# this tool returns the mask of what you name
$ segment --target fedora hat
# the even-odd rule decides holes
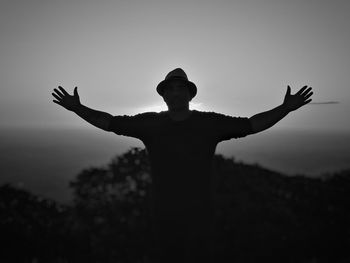
[[[189,81],[187,76],[185,72],[180,68],[176,68],[168,73],[163,81],[162,81],[158,84],[156,89],[159,95],[163,96],[164,88],[171,82],[175,80],[180,80],[184,82],[188,88],[191,96],[192,98],[196,96],[197,91],[197,87],[196,86],[193,82]]]

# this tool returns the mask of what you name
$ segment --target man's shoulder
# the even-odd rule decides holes
[[[226,113],[222,113],[211,111],[195,111],[199,114],[198,115],[210,118],[226,118],[224,117],[233,118],[245,118],[247,117],[243,117],[231,115]]]
[[[213,111],[197,111],[198,120],[199,119],[206,121],[213,122],[213,126],[214,125],[221,123],[229,123],[242,124],[240,123],[245,122],[250,118],[238,116],[233,116],[228,114],[215,112]]]
[[[141,112],[143,113],[139,113],[133,116],[138,117],[150,118],[159,117],[161,114],[161,112]]]
[[[193,111],[197,116],[205,118],[218,118],[226,115],[212,111],[199,111],[195,110]]]
[[[165,114],[164,112],[143,112],[135,115],[133,117],[137,119],[150,121],[153,120],[159,120],[164,118]]]

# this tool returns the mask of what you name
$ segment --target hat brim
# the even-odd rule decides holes
[[[192,98],[196,96],[197,92],[197,88],[195,84],[192,82],[187,80],[181,79],[177,79],[173,78],[175,79],[170,79],[161,81],[157,86],[156,90],[160,96],[163,96],[164,90],[169,84],[170,83],[174,81],[179,81],[179,80],[184,82],[188,88],[191,96]]]

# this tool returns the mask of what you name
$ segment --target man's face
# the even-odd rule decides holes
[[[163,96],[163,98],[167,105],[170,111],[171,110],[175,110],[188,109],[189,102],[192,100],[188,87],[187,88],[186,83],[180,80],[176,80],[171,82],[170,82],[168,86],[164,89]]]

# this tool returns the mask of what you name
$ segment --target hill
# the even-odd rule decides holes
[[[323,178],[289,177],[256,165],[248,165],[216,154],[213,164],[214,185],[213,200],[215,204],[214,220],[215,224],[213,252],[217,262],[258,262],[346,262],[350,260],[348,253],[350,246],[349,209],[350,169]],[[81,171],[70,185],[74,193],[74,204],[63,206],[51,200],[40,198],[28,192],[6,185],[0,186],[0,224],[3,252],[0,258],[1,262],[42,262],[92,262],[145,262],[150,248],[146,245],[150,234],[149,223],[149,190],[152,183],[147,155],[144,149],[134,148],[123,154],[115,157],[106,168],[94,167]]]

